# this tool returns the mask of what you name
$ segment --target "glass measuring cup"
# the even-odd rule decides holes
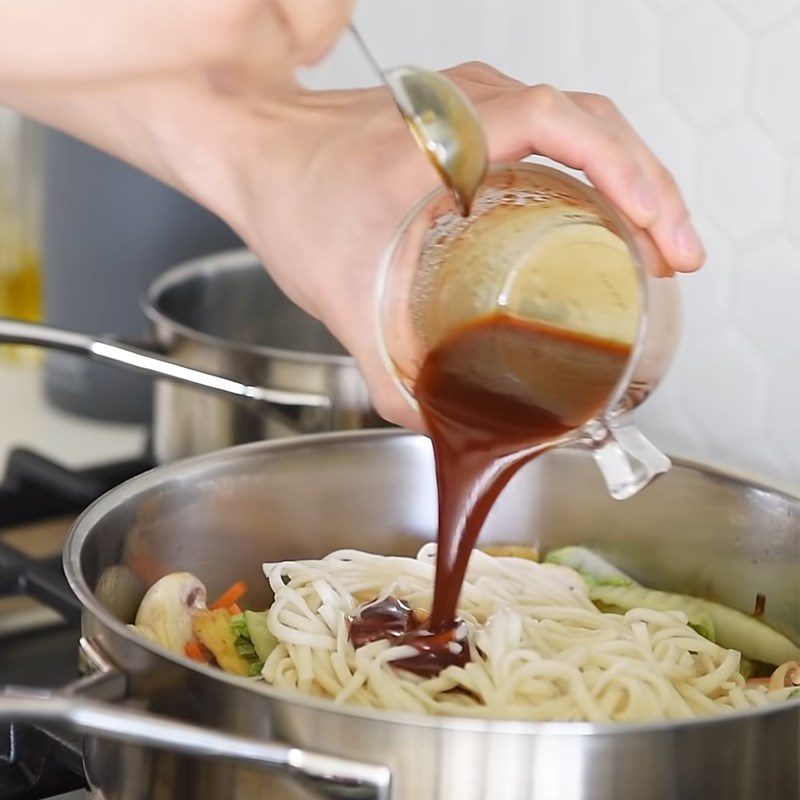
[[[479,321],[499,315],[546,328],[564,336],[586,337],[626,348],[629,354],[619,365],[619,375],[603,406],[592,418],[578,421],[566,435],[533,449],[578,443],[591,448],[613,498],[628,498],[670,467],[670,462],[636,428],[629,413],[650,395],[666,372],[677,344],[680,326],[680,300],[676,280],[656,277],[666,273],[654,243],[590,186],[562,172],[538,164],[521,163],[493,167],[479,191],[469,218],[460,214],[451,195],[440,188],[417,203],[401,223],[381,263],[378,284],[378,336],[385,363],[410,406],[418,409],[414,386],[426,357],[455,334]],[[516,381],[522,389],[546,394],[541,403],[555,402],[568,377],[550,376],[537,387],[537,375],[514,375],[515,362],[501,353],[497,361],[498,379]],[[492,365],[481,365],[482,381],[491,375]]]

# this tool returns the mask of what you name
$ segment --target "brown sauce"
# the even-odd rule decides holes
[[[349,638],[356,649],[372,642],[383,639],[394,641],[401,639],[411,630],[418,625],[411,608],[401,600],[391,596],[382,600],[369,603],[360,607],[352,617],[349,632]]]
[[[361,606],[350,620],[349,639],[356,648],[380,639],[388,639],[393,646],[409,644],[417,650],[416,655],[407,658],[393,661],[393,665],[424,676],[434,676],[447,666],[463,666],[469,659],[468,645],[466,641],[459,641],[454,630],[448,629],[437,632],[428,629],[426,623],[416,617],[412,609],[401,600],[391,596]]]
[[[425,668],[421,670],[416,658],[394,664],[426,676],[435,674],[450,663],[464,663],[468,657],[466,646],[462,647],[457,660],[452,662],[457,625],[456,609],[468,562],[481,528],[498,495],[521,466],[541,452],[530,450],[547,444],[582,425],[602,409],[619,380],[631,354],[628,346],[498,314],[465,326],[427,355],[414,389],[434,447],[439,499],[438,544],[434,597],[431,615],[423,624],[416,624],[411,613],[400,621],[395,610],[365,607],[351,625],[350,637],[355,646],[380,638],[391,638],[417,648]],[[363,639],[367,615],[370,639]]]

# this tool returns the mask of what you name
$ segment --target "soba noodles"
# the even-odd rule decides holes
[[[579,574],[568,567],[473,552],[458,611],[466,626],[471,659],[464,667],[447,667],[435,678],[424,678],[391,665],[414,654],[413,648],[379,640],[355,649],[348,639],[349,620],[365,601],[395,596],[425,615],[431,606],[436,545],[428,544],[413,558],[379,556],[355,550],[339,550],[320,560],[264,564],[264,569],[275,597],[266,621],[277,642],[261,672],[266,683],[343,703],[430,714],[542,720],[621,722],[682,719],[785,701],[797,688],[748,684],[740,671],[741,653],[713,643],[694,630],[684,612],[634,608],[622,614],[601,612],[590,599],[589,588]]]

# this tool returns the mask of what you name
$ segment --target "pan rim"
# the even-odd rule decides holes
[[[96,500],[82,512],[73,525],[65,543],[63,561],[66,577],[82,608],[130,645],[141,647],[162,659],[207,678],[281,702],[296,704],[319,712],[343,714],[347,717],[414,727],[435,728],[444,731],[462,731],[509,735],[573,737],[639,735],[655,733],[674,733],[699,727],[722,726],[740,721],[786,713],[800,715],[800,700],[716,716],[704,716],[686,720],[626,723],[552,722],[453,716],[438,716],[387,710],[375,710],[353,705],[337,705],[331,700],[312,697],[240,678],[175,654],[137,634],[112,614],[97,600],[84,579],[80,564],[80,556],[83,544],[97,522],[124,497],[162,483],[171,476],[178,477],[193,466],[209,466],[243,454],[303,449],[365,440],[406,439],[417,445],[430,444],[428,438],[410,431],[389,429],[366,429],[312,435],[244,444],[155,467],[119,485]],[[748,489],[767,493],[793,504],[800,503],[798,496],[692,460],[673,458],[673,466],[701,472],[727,482],[740,484]]]
[[[297,362],[348,367],[354,367],[356,362],[352,355],[317,353],[235,341],[216,336],[180,322],[163,312],[159,307],[158,301],[165,291],[191,277],[214,272],[233,272],[249,266],[260,266],[261,262],[253,252],[246,248],[236,248],[184,261],[167,270],[151,283],[141,301],[142,310],[151,323],[165,325],[171,330],[200,343],[227,351],[274,359],[280,359]],[[297,307],[304,314],[308,313]]]

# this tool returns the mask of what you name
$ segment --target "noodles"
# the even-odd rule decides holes
[[[348,639],[349,620],[363,602],[397,597],[424,617],[430,610],[433,593],[435,546],[428,543],[415,558],[387,557],[343,549],[318,560],[263,565],[275,598],[267,617],[267,627],[279,642],[264,663],[262,674],[267,683],[344,703],[429,714],[537,720],[582,720],[590,722],[676,720],[761,706],[786,700],[794,687],[747,684],[740,671],[741,653],[716,645],[692,629],[684,612],[634,608],[623,614],[603,613],[592,603],[584,580],[569,567],[473,552],[458,608],[466,626],[470,660],[463,667],[451,666],[429,679],[392,665],[415,654],[414,648],[379,639],[355,649]]]

